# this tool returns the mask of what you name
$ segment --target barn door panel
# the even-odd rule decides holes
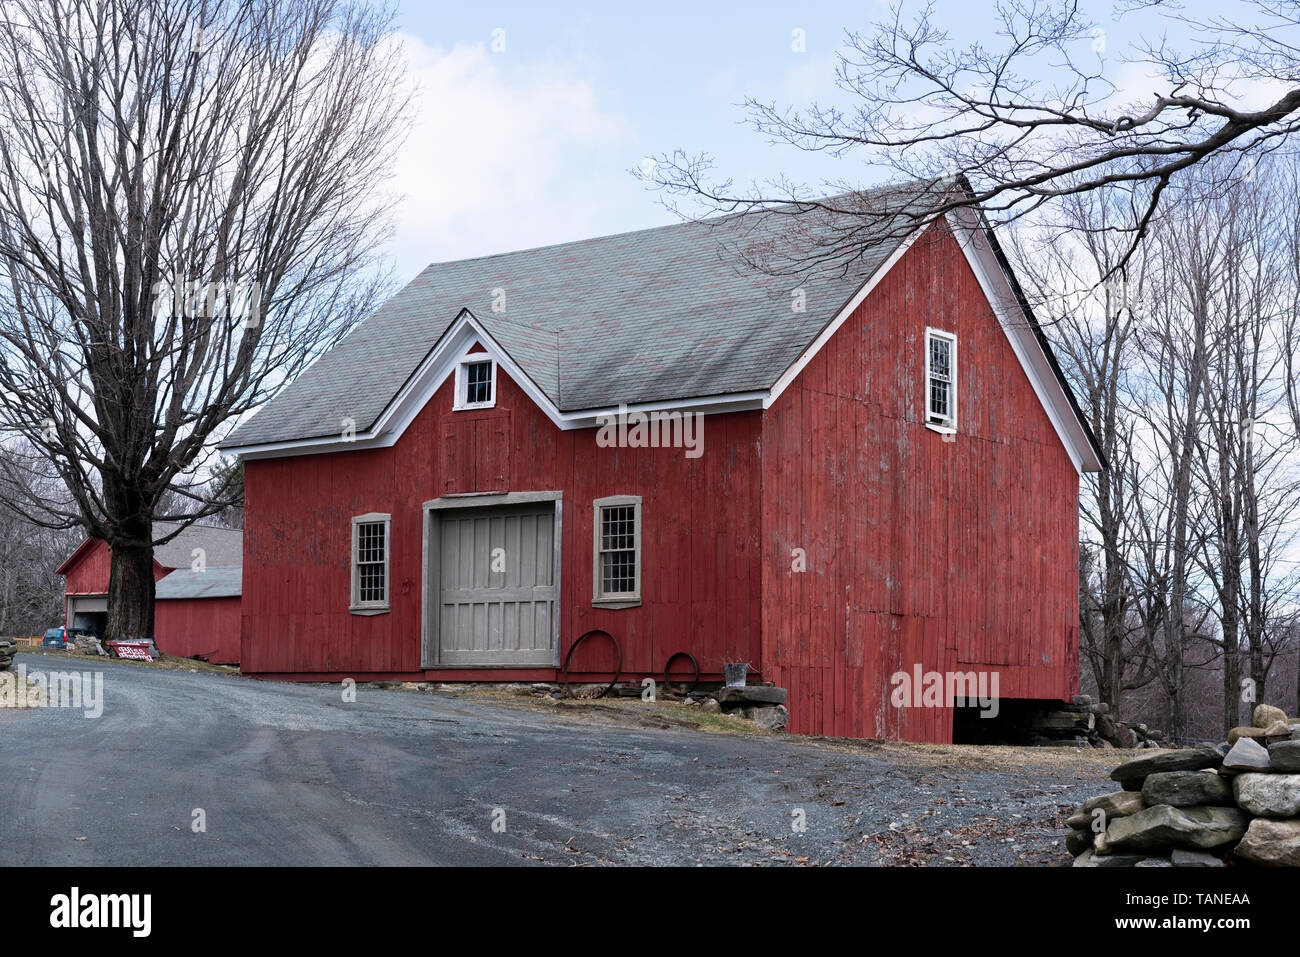
[[[493,410],[479,414],[457,413],[445,419],[441,427],[440,470],[440,494],[461,494],[471,492],[504,492],[510,488],[510,451],[511,419],[508,411]]]
[[[510,419],[508,415],[497,415],[476,420],[474,424],[475,464],[475,490],[485,492],[499,492],[508,490],[510,486]]]
[[[440,474],[442,494],[466,493],[474,490],[474,468],[473,449],[474,421],[453,416],[442,425]]]
[[[428,547],[438,549],[437,614],[438,665],[445,667],[496,666],[510,667],[554,666],[556,657],[555,627],[558,613],[558,590],[555,578],[556,548],[554,505],[536,505],[443,510]]]

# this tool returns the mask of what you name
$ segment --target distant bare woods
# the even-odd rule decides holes
[[[1049,222],[1021,226],[1015,244],[1020,269],[1112,468],[1085,481],[1081,527],[1081,662],[1084,684],[1127,715],[1190,737],[1213,737],[1249,719],[1251,699],[1279,704],[1295,714],[1297,653],[1300,643],[1298,530],[1300,391],[1295,360],[1300,331],[1300,172],[1292,156],[1249,164],[1208,161],[1170,187],[1135,255],[1129,256],[1131,236],[1112,228],[1149,201],[1136,190],[1095,191],[1068,197]]]

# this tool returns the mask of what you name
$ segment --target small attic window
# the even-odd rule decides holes
[[[496,361],[485,354],[479,353],[467,357],[461,360],[457,367],[454,410],[492,408],[495,404]]]

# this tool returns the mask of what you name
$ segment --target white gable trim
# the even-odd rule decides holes
[[[597,427],[602,417],[619,414],[619,407],[564,413],[558,408],[468,310],[464,310],[381,415],[372,427],[348,440],[341,435],[232,447],[225,450],[248,459],[254,459],[391,447],[397,442],[415,418],[448,379],[452,377],[475,343],[479,344],[559,429],[566,430]],[[766,390],[626,406],[628,412],[691,410],[711,414],[762,408]]]
[[[466,308],[461,313],[371,428],[346,441],[342,435],[230,447],[226,451],[250,459],[392,447],[458,366],[477,341],[560,430],[596,428],[602,418],[619,413],[618,406],[565,413],[561,411]],[[978,212],[961,210],[947,215],[960,246],[1038,398],[1075,467],[1079,472],[1100,470],[1101,465],[985,234]],[[770,389],[638,404],[626,407],[629,412],[690,411],[712,414],[770,408],[911,247],[924,228],[910,235],[872,274],[803,353],[783,373]]]
[[[771,389],[763,404],[764,409],[770,408],[788,387],[837,332],[911,246],[924,230],[918,230],[906,238],[894,252],[876,270],[796,361],[781,375]]]
[[[513,360],[468,309],[464,309],[430,354],[411,376],[396,397],[381,414],[371,432],[386,439],[379,448],[393,445],[447,379],[452,376],[475,342],[479,342],[496,363],[497,370],[504,369],[542,411],[558,426],[562,428],[563,416],[553,402]]]
[[[498,369],[505,369],[514,380],[559,428],[564,428],[563,417],[556,406],[517,365],[487,332],[468,309],[463,311],[409,378],[397,395],[384,409],[372,427],[346,440],[342,435],[231,447],[227,450],[248,459],[391,447],[447,380],[455,375],[456,369],[477,341],[495,361]]]
[[[977,210],[963,209],[948,214],[949,221],[965,255],[1018,360],[1078,473],[1100,471],[1102,464],[1039,340],[989,241],[982,216]]]

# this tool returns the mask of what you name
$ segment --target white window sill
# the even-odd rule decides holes
[[[454,405],[453,411],[465,411],[487,409],[495,408],[495,401],[491,402],[485,402]]]
[[[593,607],[611,610],[616,610],[641,606],[642,602],[639,596],[627,596],[616,598],[611,597],[605,598],[594,598],[592,602]]]
[[[925,427],[930,430],[945,435],[956,435],[958,430],[954,427],[941,425],[936,423],[926,422]]]
[[[353,604],[349,609],[350,614],[362,616],[372,616],[389,613],[391,608],[387,603],[381,606],[375,605],[358,606]]]

